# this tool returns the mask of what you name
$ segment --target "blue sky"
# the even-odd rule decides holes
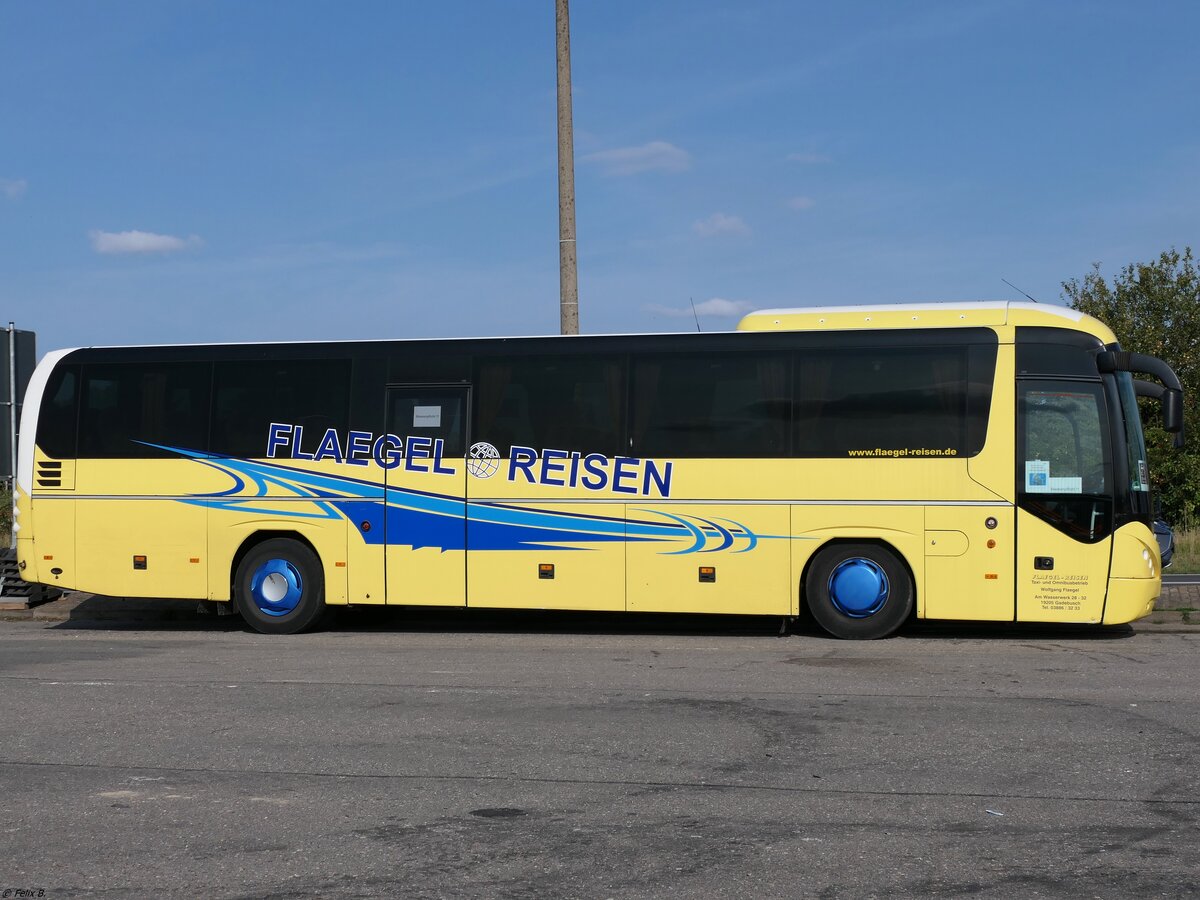
[[[553,1],[463,0],[456,2],[0,2],[0,316],[39,333],[39,350],[88,344],[557,333],[558,271]],[[1060,282],[1101,263],[1106,273],[1174,246],[1200,245],[1200,68],[1196,53],[1200,5],[1190,2],[869,2],[574,0],[572,12],[581,329],[588,333],[690,330],[692,299],[707,331],[731,328],[742,309],[798,305],[1021,298],[1002,277],[1043,301],[1060,302]]]

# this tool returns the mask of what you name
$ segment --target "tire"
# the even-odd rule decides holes
[[[868,640],[883,638],[893,633],[908,619],[913,607],[913,585],[908,570],[894,552],[876,543],[836,543],[823,547],[812,560],[805,581],[807,605],[817,623],[830,634],[841,639]]]
[[[294,634],[315,626],[325,613],[323,571],[319,559],[308,547],[294,540],[279,538],[268,540],[252,548],[238,565],[234,583],[234,594],[238,608],[246,622],[256,630],[265,634]]]

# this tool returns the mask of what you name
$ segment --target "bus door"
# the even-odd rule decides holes
[[[1110,563],[1114,483],[1106,396],[1100,381],[1025,379],[1018,382],[1017,468],[1017,621],[1094,623],[1102,620]]]
[[[387,447],[381,452],[385,460],[386,510],[384,521],[386,600],[388,604],[462,606],[466,600],[466,527],[465,508],[468,390],[467,386],[413,385],[388,388],[386,409]]]

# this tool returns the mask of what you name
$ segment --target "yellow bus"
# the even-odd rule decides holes
[[[1137,392],[1160,397],[1167,429],[1180,431],[1182,395],[1178,379],[1162,361],[1121,351],[1110,329],[1095,319],[1058,306],[1010,303],[771,310],[750,314],[729,333],[92,348],[56,351],[39,363],[25,401],[15,506],[19,565],[28,580],[110,596],[190,598],[228,603],[262,633],[291,633],[312,627],[334,606],[393,605],[751,614],[796,618],[806,608],[825,630],[840,638],[883,638],[912,618],[982,621],[1125,623],[1149,614],[1161,587]]]

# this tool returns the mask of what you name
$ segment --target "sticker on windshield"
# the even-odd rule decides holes
[[[1025,492],[1050,492],[1049,461],[1045,460],[1027,460],[1025,464]]]
[[[1048,488],[1051,493],[1065,493],[1078,494],[1082,493],[1082,477],[1050,477]]]
[[[1140,459],[1137,461],[1138,483],[1133,486],[1135,490],[1149,490],[1149,479],[1146,461]]]

